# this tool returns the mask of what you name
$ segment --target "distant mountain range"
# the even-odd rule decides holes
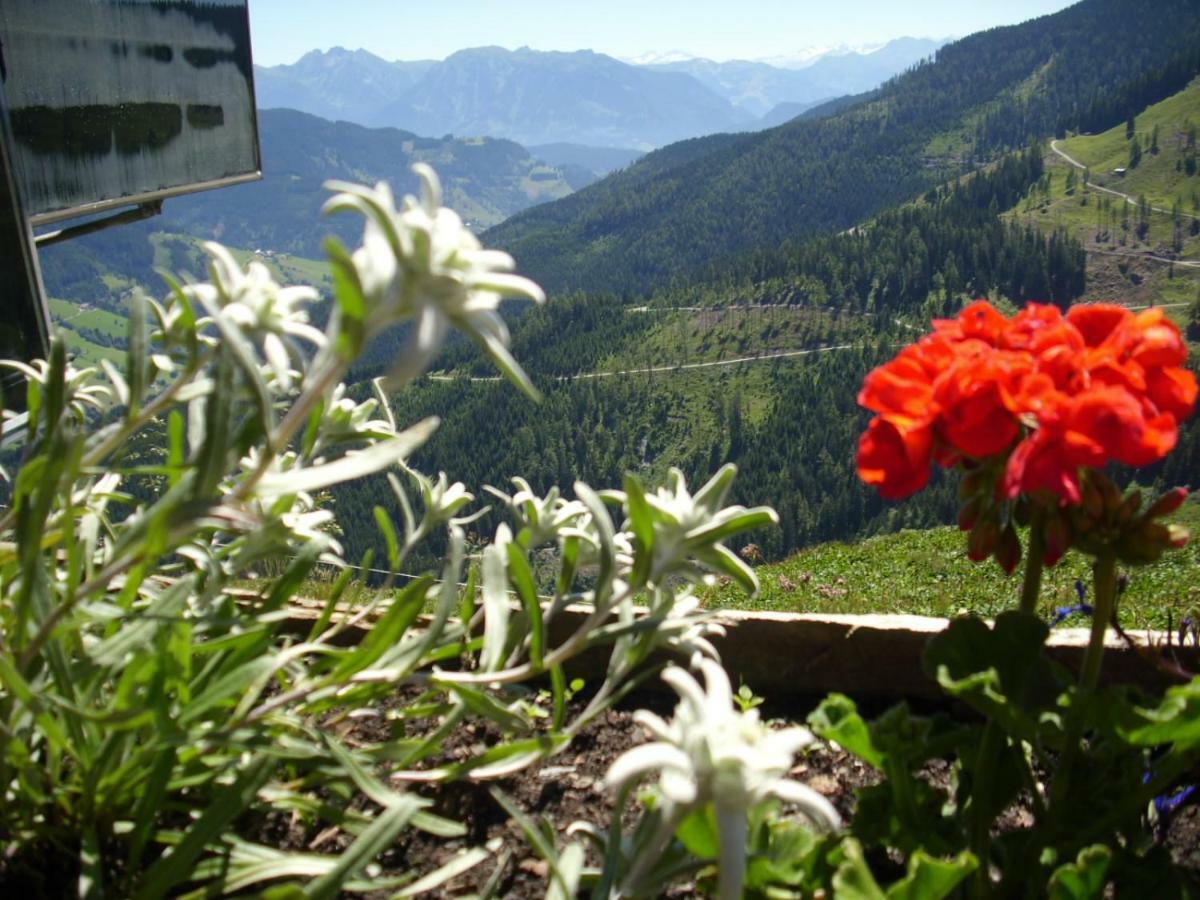
[[[720,63],[705,59],[694,59],[648,64],[648,68],[689,74],[736,106],[762,119],[781,106],[798,109],[794,115],[831,98],[868,91],[934,53],[947,41],[904,37],[892,41],[877,50],[867,53],[854,52],[824,55],[805,68],[792,69],[773,66],[762,62],[734,61]],[[787,120],[774,113],[769,124],[779,124]]]
[[[839,232],[858,225],[888,206],[904,202],[1016,148],[1071,131],[1101,131],[1125,120],[1130,114],[1183,88],[1200,70],[1200,5],[1194,0],[1156,0],[1154,17],[1146,17],[1144,0],[1084,0],[1057,13],[1015,25],[981,32],[940,48],[935,58],[860,96],[825,103],[776,128],[749,134],[707,136],[659,149],[630,166],[566,198],[519,213],[486,234],[484,240],[513,254],[521,270],[551,291],[587,289],[639,293],[814,232]]]
[[[770,125],[779,117],[779,104],[797,104],[803,109],[833,97],[868,90],[934,52],[941,42],[903,37],[872,53],[830,55],[801,70],[782,69],[759,62],[715,62],[698,58],[636,66],[587,49],[569,53],[487,47],[462,50],[441,61],[389,62],[362,50],[311,51],[294,64],[256,68],[256,90],[260,108],[289,107],[330,119],[342,119],[368,126],[393,126],[424,135],[488,136],[511,139],[527,146],[568,143],[599,148],[628,148],[643,151],[688,138],[720,132],[754,130],[765,126],[760,117],[771,114]]]

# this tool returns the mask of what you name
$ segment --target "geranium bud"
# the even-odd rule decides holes
[[[1094,477],[1087,479],[1083,486],[1081,501],[1088,518],[1096,520],[1104,513],[1104,499]]]
[[[1112,511],[1117,509],[1121,503],[1123,498],[1119,490],[1111,480],[1102,474],[1097,474],[1093,479],[1096,483],[1101,496],[1105,509]]]
[[[1050,568],[1057,563],[1071,546],[1071,531],[1070,526],[1065,516],[1056,514],[1047,519],[1044,528],[1044,544],[1043,563]]]
[[[966,473],[959,484],[958,493],[960,500],[966,500],[984,492],[988,485],[988,475],[984,470],[978,468]]]
[[[1142,497],[1140,490],[1135,489],[1122,500],[1117,511],[1117,521],[1122,524],[1127,523],[1132,520],[1134,516],[1141,507]]]
[[[972,561],[979,562],[985,560],[991,555],[999,536],[998,524],[992,519],[982,519],[975,525],[968,538],[968,556]]]
[[[1180,507],[1187,498],[1188,492],[1186,488],[1177,487],[1160,496],[1149,508],[1143,516],[1147,519],[1156,519],[1172,513]]]
[[[1021,558],[1022,550],[1019,538],[1014,527],[1010,524],[1000,535],[994,551],[994,557],[1006,574],[1011,574],[1017,566]]]
[[[1179,549],[1185,546],[1190,539],[1190,531],[1185,527],[1174,523],[1167,526],[1168,535],[1167,539],[1169,544],[1172,548]]]
[[[965,503],[961,506],[958,513],[957,522],[959,529],[963,531],[969,531],[973,529],[983,509],[983,498],[976,496]]]

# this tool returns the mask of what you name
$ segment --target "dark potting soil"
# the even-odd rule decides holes
[[[497,787],[531,819],[548,821],[562,839],[571,823],[584,820],[605,827],[612,815],[612,803],[603,781],[612,762],[626,750],[646,740],[643,729],[633,721],[632,712],[642,707],[669,718],[678,699],[672,692],[642,691],[591,722],[564,752],[515,776],[487,784],[468,782],[435,787],[423,786],[412,788],[435,801],[433,811],[465,824],[468,834],[462,839],[449,841],[409,829],[382,861],[386,870],[429,872],[466,848],[499,839],[505,846],[494,858],[504,860],[502,872],[491,860],[447,883],[438,894],[449,897],[477,892],[492,879],[498,879],[497,896],[508,898],[544,898],[547,888],[547,866],[530,847],[523,833],[492,796],[490,788]],[[791,775],[827,797],[847,822],[853,814],[855,790],[879,782],[878,773],[849,753],[820,740],[796,759]],[[1193,804],[1180,810],[1164,839],[1178,863],[1200,877],[1200,805]],[[464,759],[497,741],[500,736],[484,723],[458,730],[442,749],[445,761]],[[766,703],[759,709],[764,718],[782,727],[803,723],[819,699]],[[924,768],[920,775],[939,788],[949,784],[950,763],[936,760]],[[1019,806],[1010,809],[997,825],[1002,832],[1031,825],[1029,811]],[[881,878],[895,879],[904,875],[901,860],[871,860]],[[363,722],[362,738],[382,740],[381,725]],[[684,884],[672,890],[668,897],[698,897],[695,887]],[[886,708],[861,704],[863,714],[874,715]],[[630,812],[624,825],[632,828],[635,812]],[[339,844],[314,849],[331,850]]]
[[[462,782],[438,786],[413,784],[410,789],[433,800],[432,811],[466,826],[465,837],[448,840],[409,828],[380,860],[384,873],[429,873],[464,850],[498,839],[504,846],[493,857],[449,882],[431,896],[451,897],[479,892],[490,880],[497,884],[496,896],[515,899],[545,897],[548,869],[491,793],[492,786],[502,791],[532,819],[545,818],[561,838],[576,820],[607,825],[613,806],[603,783],[608,768],[621,753],[646,739],[642,730],[632,719],[632,710],[643,707],[669,718],[676,701],[675,694],[644,690],[591,722],[564,752],[515,776],[487,784]],[[843,750],[819,741],[798,758],[791,774],[828,798],[847,821],[853,812],[855,790],[878,781],[878,774]],[[75,897],[79,885],[72,853],[48,846],[41,862],[26,855],[17,867],[0,852],[0,897],[20,896],[25,899]],[[242,832],[246,838],[285,850],[334,854],[349,845],[353,837],[337,829],[314,827],[288,814],[279,813],[243,823]],[[1200,876],[1200,805],[1193,803],[1177,813],[1165,840],[1178,864]],[[497,742],[500,735],[485,722],[457,728],[443,746],[438,763],[464,760]],[[383,715],[342,721],[334,730],[350,745],[388,740],[392,727]],[[793,702],[782,704],[768,700],[760,710],[764,718],[781,724],[802,723],[815,703]],[[941,787],[949,781],[949,763],[928,764],[921,775]],[[1009,811],[1000,827],[1005,830],[1029,825],[1029,813],[1018,807]],[[685,884],[671,890],[670,897],[697,897],[694,887]],[[373,895],[347,894],[372,900],[393,895],[392,890]],[[895,872],[880,872],[881,877],[899,877],[900,862],[893,860]],[[402,692],[390,707],[412,698]],[[363,797],[359,806],[368,810],[371,804]],[[872,861],[887,868],[888,859]]]

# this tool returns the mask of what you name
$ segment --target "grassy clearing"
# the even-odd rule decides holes
[[[125,360],[125,351],[116,348],[102,346],[87,339],[67,325],[56,323],[55,328],[56,333],[62,335],[70,352],[74,354],[74,363],[75,367],[96,366],[103,359],[107,359],[119,367],[123,367]]]
[[[757,568],[763,589],[756,601],[748,601],[731,586],[717,586],[703,597],[709,606],[809,613],[955,615],[965,611],[990,616],[1015,606],[1020,592],[1020,570],[1009,578],[993,561],[976,564],[966,558],[966,536],[951,526],[927,531],[904,531],[852,544],[831,543],[810,548],[780,563]],[[1186,548],[1166,555],[1156,564],[1129,570],[1129,586],[1121,602],[1122,621],[1131,628],[1163,627],[1200,607],[1200,542],[1192,541]],[[1049,616],[1054,607],[1076,603],[1074,584],[1078,578],[1090,587],[1090,559],[1073,552],[1045,574],[1040,612]],[[1194,499],[1183,508],[1179,521],[1188,522],[1194,534],[1200,534],[1200,503]]]
[[[127,318],[106,310],[83,306],[71,301],[51,298],[48,302],[52,319],[58,327],[65,326],[73,329],[88,328],[115,339],[125,337],[127,332]]]

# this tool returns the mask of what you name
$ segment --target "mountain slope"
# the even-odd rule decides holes
[[[798,120],[759,134],[699,139],[679,158],[670,147],[564,200],[516,216],[486,236],[514,254],[523,270],[554,290],[580,286],[619,290],[642,290],[714,259],[809,231],[847,229],[885,206],[913,197],[978,160],[1068,128],[1094,129],[1111,125],[1127,114],[1182,87],[1199,68],[1200,5],[1192,0],[1163,0],[1149,17],[1138,0],[1086,0],[1064,11],[1019,25],[986,31],[941,48],[935,60],[898,77],[853,107],[817,121]]]

